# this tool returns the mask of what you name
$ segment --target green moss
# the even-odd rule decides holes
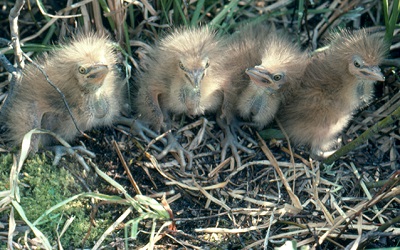
[[[0,191],[7,190],[10,188],[9,183],[9,177],[11,166],[13,162],[12,155],[10,154],[6,155],[0,155]]]
[[[25,163],[19,176],[19,184],[21,199],[20,203],[28,219],[33,222],[41,216],[46,210],[68,198],[80,193],[84,192],[79,184],[69,172],[62,167],[53,167],[48,159],[43,155],[38,154],[29,158]],[[89,230],[90,224],[90,215],[91,207],[89,203],[89,199],[82,198],[73,201],[65,205],[44,218],[37,226],[40,231],[49,239],[52,246],[57,244],[57,232],[60,234],[67,219],[71,217],[75,217],[71,225],[61,238],[61,242],[64,247],[83,247],[81,242]],[[85,247],[91,246],[103,233],[112,223],[110,214],[98,212],[95,219],[97,226],[92,228],[90,235],[85,244]],[[12,163],[12,155],[0,155],[0,190],[9,190],[9,176]],[[15,219],[21,219],[18,214]],[[8,209],[2,213],[9,213]],[[31,234],[32,238],[35,235]]]

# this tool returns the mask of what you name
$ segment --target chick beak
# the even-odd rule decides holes
[[[202,80],[204,76],[204,70],[202,69],[196,69],[192,71],[191,70],[190,75],[191,81],[194,86],[195,90],[196,89],[200,88],[200,85]]]
[[[107,75],[109,71],[108,67],[107,65],[97,64],[88,68],[88,72],[86,76],[87,79],[92,83],[101,85],[104,79]]]
[[[364,77],[367,79],[375,81],[384,81],[385,79],[384,75],[383,75],[379,66],[372,66],[368,67],[365,67],[359,70],[363,77]]]
[[[247,74],[254,83],[262,87],[266,87],[270,88],[274,90],[278,90],[280,87],[279,85],[275,84],[271,77],[271,74],[264,68],[260,66],[255,66],[254,68],[250,68],[246,69],[245,73]]]

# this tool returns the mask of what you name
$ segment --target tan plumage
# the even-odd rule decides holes
[[[301,52],[300,48],[291,42],[287,36],[280,34],[273,30],[264,26],[250,26],[243,29],[234,40],[231,44],[229,54],[231,57],[227,69],[231,69],[231,80],[224,87],[224,103],[222,113],[226,120],[227,125],[232,127],[226,130],[227,137],[233,139],[224,140],[223,144],[227,143],[231,148],[235,156],[236,154],[234,146],[239,146],[233,136],[229,135],[237,125],[237,120],[241,119],[252,123],[256,128],[261,129],[273,120],[281,102],[282,96],[282,87],[294,81],[301,76],[305,67],[306,55]],[[227,146],[223,145],[223,153],[222,158],[224,158],[224,151]]]
[[[48,54],[41,56],[35,60],[47,74],[52,83],[58,87],[65,96],[79,128],[84,131],[94,127],[111,125],[115,117],[119,114],[120,108],[119,100],[121,87],[115,72],[116,56],[112,48],[111,42],[106,37],[94,34],[87,35],[79,34],[71,42],[62,45],[60,49],[56,49]],[[51,130],[69,142],[76,137],[78,132],[75,127],[59,93],[47,82],[44,75],[32,64],[27,64],[23,71],[22,81],[16,85],[6,102],[0,113],[0,119],[5,122],[7,131],[6,139],[14,145],[20,144],[24,135],[33,128],[39,128]],[[51,143],[50,137],[42,135],[32,144],[34,151],[41,145],[47,145]]]
[[[250,80],[249,75],[246,74],[246,69],[251,68],[262,63],[262,57],[266,48],[267,40],[272,30],[270,27],[261,25],[246,25],[231,36],[226,54],[228,58],[225,65],[224,71],[228,72],[229,76],[229,81],[224,82],[223,89],[224,97],[222,111],[222,115],[226,120],[229,125],[238,118],[238,99],[242,96],[244,91],[250,84]]]
[[[280,90],[284,85],[289,84],[299,78],[303,73],[306,63],[306,55],[300,51],[299,47],[289,41],[287,37],[275,34],[271,34],[267,39],[266,47],[263,52],[260,64],[254,67],[246,69],[246,73],[248,77],[246,82],[242,81],[237,82],[237,84],[242,84],[240,94],[237,95],[236,102],[237,113],[241,118],[253,122],[258,129],[261,129],[271,122],[275,115],[281,102],[282,94]]]
[[[223,59],[221,39],[217,38],[215,32],[206,27],[201,28],[183,28],[175,30],[171,33],[162,39],[150,54],[149,60],[145,62],[148,69],[138,77],[139,90],[134,106],[141,115],[141,119],[149,124],[153,129],[157,131],[166,126],[166,122],[170,120],[169,116],[172,114],[185,114],[191,116],[202,115],[206,111],[216,111],[222,102],[220,90],[224,78],[220,70]]]
[[[215,32],[205,26],[200,28],[183,28],[174,30],[160,41],[149,54],[149,59],[144,62],[146,70],[138,76],[138,81],[139,88],[134,106],[140,114],[140,120],[144,122],[157,132],[164,132],[172,127],[170,115],[183,114],[190,116],[197,116],[209,112],[216,112],[222,102],[222,94],[221,87],[226,75],[221,69],[224,61],[223,50],[223,40],[216,36]],[[171,151],[177,151],[180,156],[181,166],[187,165],[182,154],[186,154],[189,161],[187,168],[191,168],[192,157],[191,153],[182,148],[171,134],[168,134],[168,146],[156,157],[160,159]],[[143,132],[147,128],[136,125],[139,134],[146,139]]]
[[[329,150],[335,137],[341,132],[351,118],[354,111],[364,103],[369,101],[373,95],[372,91],[374,82],[385,80],[378,66],[385,54],[387,48],[382,38],[375,36],[369,35],[363,30],[353,33],[346,30],[341,30],[337,33],[332,35],[328,49],[323,53],[318,54],[311,59],[309,64],[305,71],[304,75],[288,93],[288,98],[286,103],[279,112],[279,118],[284,128],[293,142],[297,144],[306,144],[311,146],[312,153],[318,156],[324,156],[323,151]]]

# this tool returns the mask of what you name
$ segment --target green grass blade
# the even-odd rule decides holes
[[[13,200],[12,203],[13,206],[17,211],[26,224],[27,224],[36,236],[37,237],[39,238],[45,249],[51,250],[52,248],[49,241],[38,228],[34,227],[36,226],[30,222],[26,216],[24,211],[22,207],[21,207],[19,203]]]
[[[134,8],[132,4],[130,4],[128,8],[128,12],[130,25],[133,30],[135,27],[135,17]]]
[[[298,22],[297,26],[298,32],[300,32],[303,18],[304,18],[304,0],[299,0],[298,9],[298,14],[297,12],[298,18]]]
[[[172,5],[172,1],[171,0],[169,1],[160,1],[162,12],[162,13],[161,17],[164,17],[164,19],[161,18],[161,19],[160,22],[165,23],[169,23],[167,24],[171,25],[170,20],[168,15],[168,11],[170,10]]]
[[[192,16],[190,25],[193,27],[197,26],[199,21],[200,13],[202,9],[204,6],[205,0],[199,0],[197,3],[196,8]]]
[[[78,195],[73,196],[59,203],[58,203],[47,210],[37,219],[34,221],[32,225],[34,226],[39,225],[42,220],[47,216],[49,215],[55,210],[78,198],[81,196],[82,196],[82,194],[78,194]]]
[[[389,19],[388,23],[386,25],[386,29],[385,40],[390,44],[392,43],[393,35],[399,15],[400,9],[400,0],[395,0],[393,1],[392,10]],[[383,8],[384,10],[385,12],[385,8]],[[387,8],[387,12],[389,11]]]
[[[110,10],[105,0],[99,0],[100,5],[105,13],[110,13]],[[109,23],[112,30],[115,30],[115,24],[110,15],[109,17],[108,15],[107,19]]]
[[[188,26],[189,23],[188,22],[187,18],[183,12],[180,0],[174,0],[174,9],[174,13],[175,23],[178,23],[178,20],[183,20],[183,22],[184,26]],[[175,13],[176,12],[177,10],[177,13]],[[179,16],[178,14],[179,12]]]
[[[222,21],[228,14],[231,11],[235,8],[237,7],[239,0],[232,0],[229,4],[224,6],[223,10],[208,24],[212,27],[220,25],[220,24]]]
[[[49,42],[52,36],[54,35],[56,28],[54,25],[51,25],[47,33],[46,34],[45,38],[43,39],[42,44],[49,44]]]
[[[382,0],[382,6],[384,17],[385,26],[388,27],[389,23],[389,11],[388,0]]]
[[[210,5],[208,6],[200,17],[199,19],[202,20],[204,19],[207,14],[207,13],[211,13],[209,12],[219,3],[215,1]]]
[[[101,247],[101,244],[111,232],[113,232],[118,225],[133,211],[132,208],[133,207],[129,207],[111,226],[107,229],[96,243],[92,249],[97,249]]]
[[[52,24],[47,32],[47,33],[44,39],[42,40],[42,44],[48,44],[51,38],[55,32],[56,28],[55,24]],[[41,0],[38,0],[37,3],[44,12],[47,13],[47,9],[46,11],[45,6]],[[42,16],[48,21],[52,20],[51,19],[49,16],[45,15]]]
[[[130,45],[130,41],[129,37],[128,26],[126,22],[125,21],[123,25],[124,31],[124,32],[126,47],[127,52],[131,57],[132,55],[132,53]]]

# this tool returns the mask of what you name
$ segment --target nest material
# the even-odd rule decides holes
[[[249,145],[256,153],[252,155],[242,155],[242,166],[236,169],[232,158],[219,161],[221,131],[215,124],[213,116],[185,123],[172,133],[180,135],[180,142],[195,154],[192,172],[182,170],[172,155],[159,162],[152,156],[153,151],[138,138],[119,128],[92,135],[99,143],[84,140],[88,148],[97,153],[96,164],[103,167],[109,176],[119,181],[132,193],[140,193],[157,198],[164,192],[168,195],[162,204],[168,204],[177,229],[164,230],[162,236],[157,238],[160,248],[167,245],[177,249],[181,245],[200,249],[205,247],[226,248],[257,249],[269,242],[269,247],[282,245],[286,240],[295,240],[298,247],[306,245],[334,249],[369,246],[381,247],[399,245],[400,219],[399,149],[400,133],[398,120],[331,165],[308,159],[308,152],[300,148],[292,149],[285,139],[274,140],[263,139],[254,131],[249,131],[260,145]],[[158,30],[166,27],[174,18],[170,12],[159,11],[158,6],[146,1],[134,1],[132,6],[137,7],[143,19],[135,20],[138,26],[129,28],[129,37],[125,36],[123,26],[127,9],[114,3],[109,3],[110,11],[104,11],[106,18],[113,20],[117,40],[137,48],[135,56],[127,47],[129,63],[135,68],[140,69],[140,58],[146,56],[147,43],[158,36]],[[371,29],[380,24],[372,3],[362,4],[358,1],[320,1],[318,6],[305,6],[306,16],[297,27],[303,27],[297,31],[299,40],[315,49],[329,27],[335,27],[346,22],[346,15],[351,18],[355,7],[361,4],[364,9],[358,22],[354,22],[355,27],[369,18],[374,19]],[[355,116],[352,122],[341,136],[343,144],[348,144],[373,125],[400,107],[400,87],[398,65],[384,68],[386,83],[377,85],[377,97],[375,101]],[[235,12],[237,20],[250,19],[269,12],[268,20],[284,27],[294,29],[289,20],[295,20],[291,15],[296,7],[289,1],[282,1],[272,4],[262,1],[240,2],[240,12]],[[88,7],[95,14],[93,20],[99,30],[108,26],[98,14],[102,12],[96,2],[93,6],[80,2],[56,13],[60,16],[82,12],[84,23],[89,23]],[[20,36],[23,42],[38,40],[48,27],[33,28],[31,22],[20,22]],[[223,10],[222,5],[216,4],[209,8],[202,22],[216,22],[214,18]],[[64,36],[75,16],[58,22],[59,37]],[[195,3],[181,8],[186,16],[194,15]],[[0,101],[5,98],[7,90],[7,80],[0,84]],[[116,238],[109,246],[119,246],[123,240]],[[20,20],[30,19],[26,10],[21,13]],[[35,5],[32,9],[33,15],[42,16]],[[315,14],[312,10],[328,10],[323,14]],[[395,43],[391,51],[392,55],[398,54]],[[117,193],[111,188],[102,190],[111,194]],[[233,23],[230,19],[225,19],[225,27]],[[123,213],[116,207],[110,207],[116,213]],[[29,238],[30,245],[40,244]],[[2,29],[4,35],[10,36],[7,30]],[[151,229],[145,225],[140,224],[146,231]],[[59,19],[54,17],[49,23],[54,23]],[[5,243],[8,239],[1,236],[0,240]],[[8,223],[4,216],[0,223]],[[278,11],[287,11],[282,15],[278,15]],[[23,246],[15,241],[14,246]],[[82,6],[80,10],[76,9],[76,5]],[[9,232],[3,229],[5,236]]]

